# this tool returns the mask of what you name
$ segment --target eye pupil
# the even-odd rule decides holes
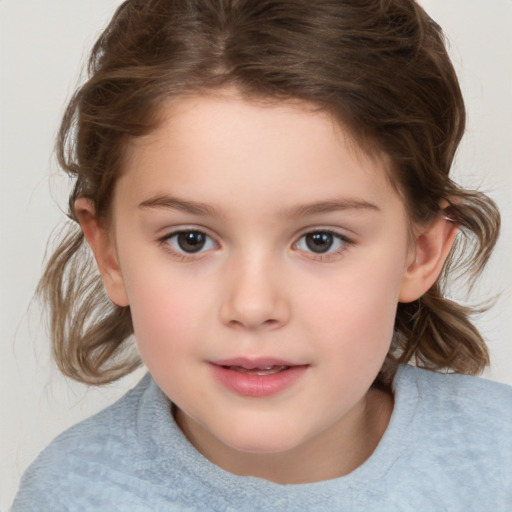
[[[193,253],[200,251],[204,246],[206,242],[206,237],[203,233],[195,231],[180,232],[177,237],[177,241],[179,246],[184,252]]]
[[[306,244],[309,250],[316,253],[323,253],[329,250],[332,246],[334,241],[334,237],[331,233],[323,232],[313,233],[307,234],[305,238]]]

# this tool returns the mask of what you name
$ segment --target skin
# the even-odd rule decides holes
[[[370,457],[386,429],[393,407],[393,396],[371,388],[390,346],[397,303],[417,299],[436,281],[456,232],[441,216],[428,226],[411,226],[402,201],[386,177],[386,159],[365,155],[347,131],[328,115],[302,103],[266,103],[244,99],[234,90],[183,98],[163,106],[165,119],[150,135],[132,142],[127,150],[125,167],[114,192],[111,224],[107,230],[98,224],[91,201],[78,199],[75,207],[85,234],[94,251],[109,297],[120,306],[130,305],[137,343],[145,364],[160,387],[175,404],[175,419],[192,444],[215,464],[235,474],[259,476],[280,483],[312,482],[346,475]],[[228,389],[215,378],[209,362],[236,357],[271,357],[306,366],[299,379],[279,393],[263,398],[242,396]],[[176,231],[200,231],[207,235],[205,247],[192,255],[180,248]],[[333,232],[333,243],[324,254],[311,251],[305,235],[312,231]]]

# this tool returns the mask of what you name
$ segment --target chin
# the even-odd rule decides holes
[[[255,432],[245,429],[239,431],[233,430],[224,439],[220,439],[220,441],[234,450],[245,453],[256,454],[273,454],[286,452],[295,448],[303,443],[304,439],[297,435],[294,435],[288,431],[279,432],[274,429],[259,429]]]

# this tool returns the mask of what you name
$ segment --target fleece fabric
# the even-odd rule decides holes
[[[149,375],[115,404],[63,433],[38,457],[25,474],[11,512],[115,511],[134,512],[183,511],[270,511],[274,512],[357,511],[479,511],[512,512],[512,387],[473,377],[438,374],[402,365],[393,382],[395,406],[388,428],[375,451],[365,463],[347,476],[311,484],[281,485],[257,478],[237,476],[222,470],[203,457],[185,438],[170,414],[170,403]]]

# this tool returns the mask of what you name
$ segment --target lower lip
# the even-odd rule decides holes
[[[293,366],[285,370],[275,373],[267,375],[251,375],[242,373],[231,369],[227,367],[211,364],[214,375],[226,388],[240,395],[248,397],[265,397],[277,394],[292,386],[295,382],[303,376],[307,368],[307,365],[299,366]]]

